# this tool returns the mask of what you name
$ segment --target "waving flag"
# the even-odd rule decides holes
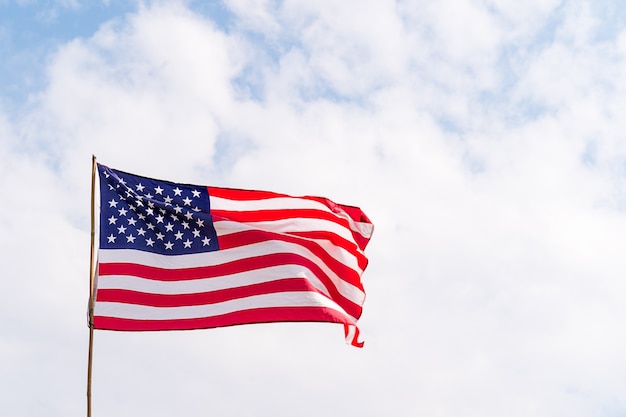
[[[365,294],[360,278],[368,262],[363,252],[373,232],[373,225],[359,208],[337,204],[320,197],[295,197],[271,192],[242,190],[181,184],[147,178],[115,170],[97,164],[100,181],[100,229],[93,323],[95,329],[131,331],[200,329],[242,324],[276,322],[332,322],[344,324],[347,342],[359,347],[357,321],[361,315]]]

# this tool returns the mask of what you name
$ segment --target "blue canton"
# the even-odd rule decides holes
[[[215,251],[219,249],[217,237],[210,213],[209,195],[206,187],[172,183],[138,176],[111,169],[98,164],[100,183],[100,249],[134,249],[168,255],[179,255]]]

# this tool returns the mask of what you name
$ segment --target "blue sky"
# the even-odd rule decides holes
[[[321,414],[375,416],[613,416],[626,414],[626,350],[625,207],[626,9],[613,2],[541,0],[347,1],[47,1],[0,1],[0,196],[0,358],[0,409],[8,416],[72,416],[84,414],[88,331],[85,321],[88,288],[90,170],[92,153],[108,166],[142,175],[187,183],[270,190],[295,195],[322,195],[341,203],[360,206],[377,227],[366,253],[371,261],[363,277],[367,296],[360,328],[367,346],[361,351],[344,346],[341,326],[277,324],[191,332],[130,334],[95,332],[94,415],[316,416]]]
[[[100,2],[94,2],[72,6],[51,1],[49,2],[5,2],[1,4],[0,24],[2,28],[0,35],[0,46],[4,57],[1,68],[3,76],[2,89],[3,97],[8,97],[20,103],[26,99],[28,92],[42,88],[45,75],[41,65],[58,46],[77,37],[90,36],[102,23],[136,9],[132,2],[112,2],[107,5]]]

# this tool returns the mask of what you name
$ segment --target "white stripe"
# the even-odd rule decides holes
[[[211,210],[246,211],[272,210],[293,209],[313,209],[333,213],[327,206],[316,201],[297,197],[274,197],[257,200],[234,200],[220,197],[210,196],[210,206]]]
[[[317,265],[326,273],[337,289],[344,297],[359,305],[363,304],[365,297],[364,291],[343,280],[336,274],[320,259],[307,249],[299,245],[280,241],[265,241],[259,243],[236,248],[204,253],[172,256],[158,254],[130,249],[99,249],[99,263],[131,263],[167,269],[178,269],[220,265],[225,263],[252,257],[281,253],[294,253],[309,259]]]
[[[334,302],[320,294],[313,292],[285,292],[279,293],[266,294],[231,300],[214,304],[195,306],[171,307],[154,307],[112,302],[97,302],[94,307],[94,315],[99,316],[138,320],[167,320],[188,319],[210,317],[258,308],[303,307],[326,307],[336,311],[356,322],[356,320],[349,315]]]
[[[171,295],[176,294],[192,294],[222,290],[269,282],[286,278],[304,278],[311,283],[314,288],[329,296],[326,289],[312,272],[298,265],[282,265],[238,273],[222,277],[175,281],[162,281],[124,275],[110,275],[98,277],[98,289],[122,289],[147,293]]]
[[[350,218],[349,220],[351,229],[358,233],[362,236],[367,239],[370,239],[373,233],[374,228],[373,224],[370,223],[360,222],[355,221]]]

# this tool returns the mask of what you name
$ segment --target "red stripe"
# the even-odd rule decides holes
[[[246,190],[230,188],[224,188],[207,186],[207,190],[210,196],[233,200],[247,201],[268,199],[273,198],[289,197],[287,195],[273,192],[252,190]]]
[[[281,322],[329,322],[349,324],[355,324],[347,317],[335,310],[323,307],[276,307],[244,310],[217,316],[200,318],[169,320],[138,320],[98,316],[94,316],[94,328],[104,330],[135,331],[186,330],[211,328],[245,324]]]
[[[358,340],[360,333],[359,329],[355,325],[354,330],[354,334],[351,341],[351,345],[356,347],[361,348],[364,346],[364,342],[359,342]],[[345,337],[347,338],[349,334],[349,325],[344,324],[344,329]]]
[[[308,280],[301,278],[288,278],[280,280],[206,292],[186,294],[156,294],[120,289],[99,289],[97,296],[97,302],[115,302],[157,307],[174,307],[208,305],[246,297],[273,293],[301,291],[306,292],[320,292],[312,286]]]

